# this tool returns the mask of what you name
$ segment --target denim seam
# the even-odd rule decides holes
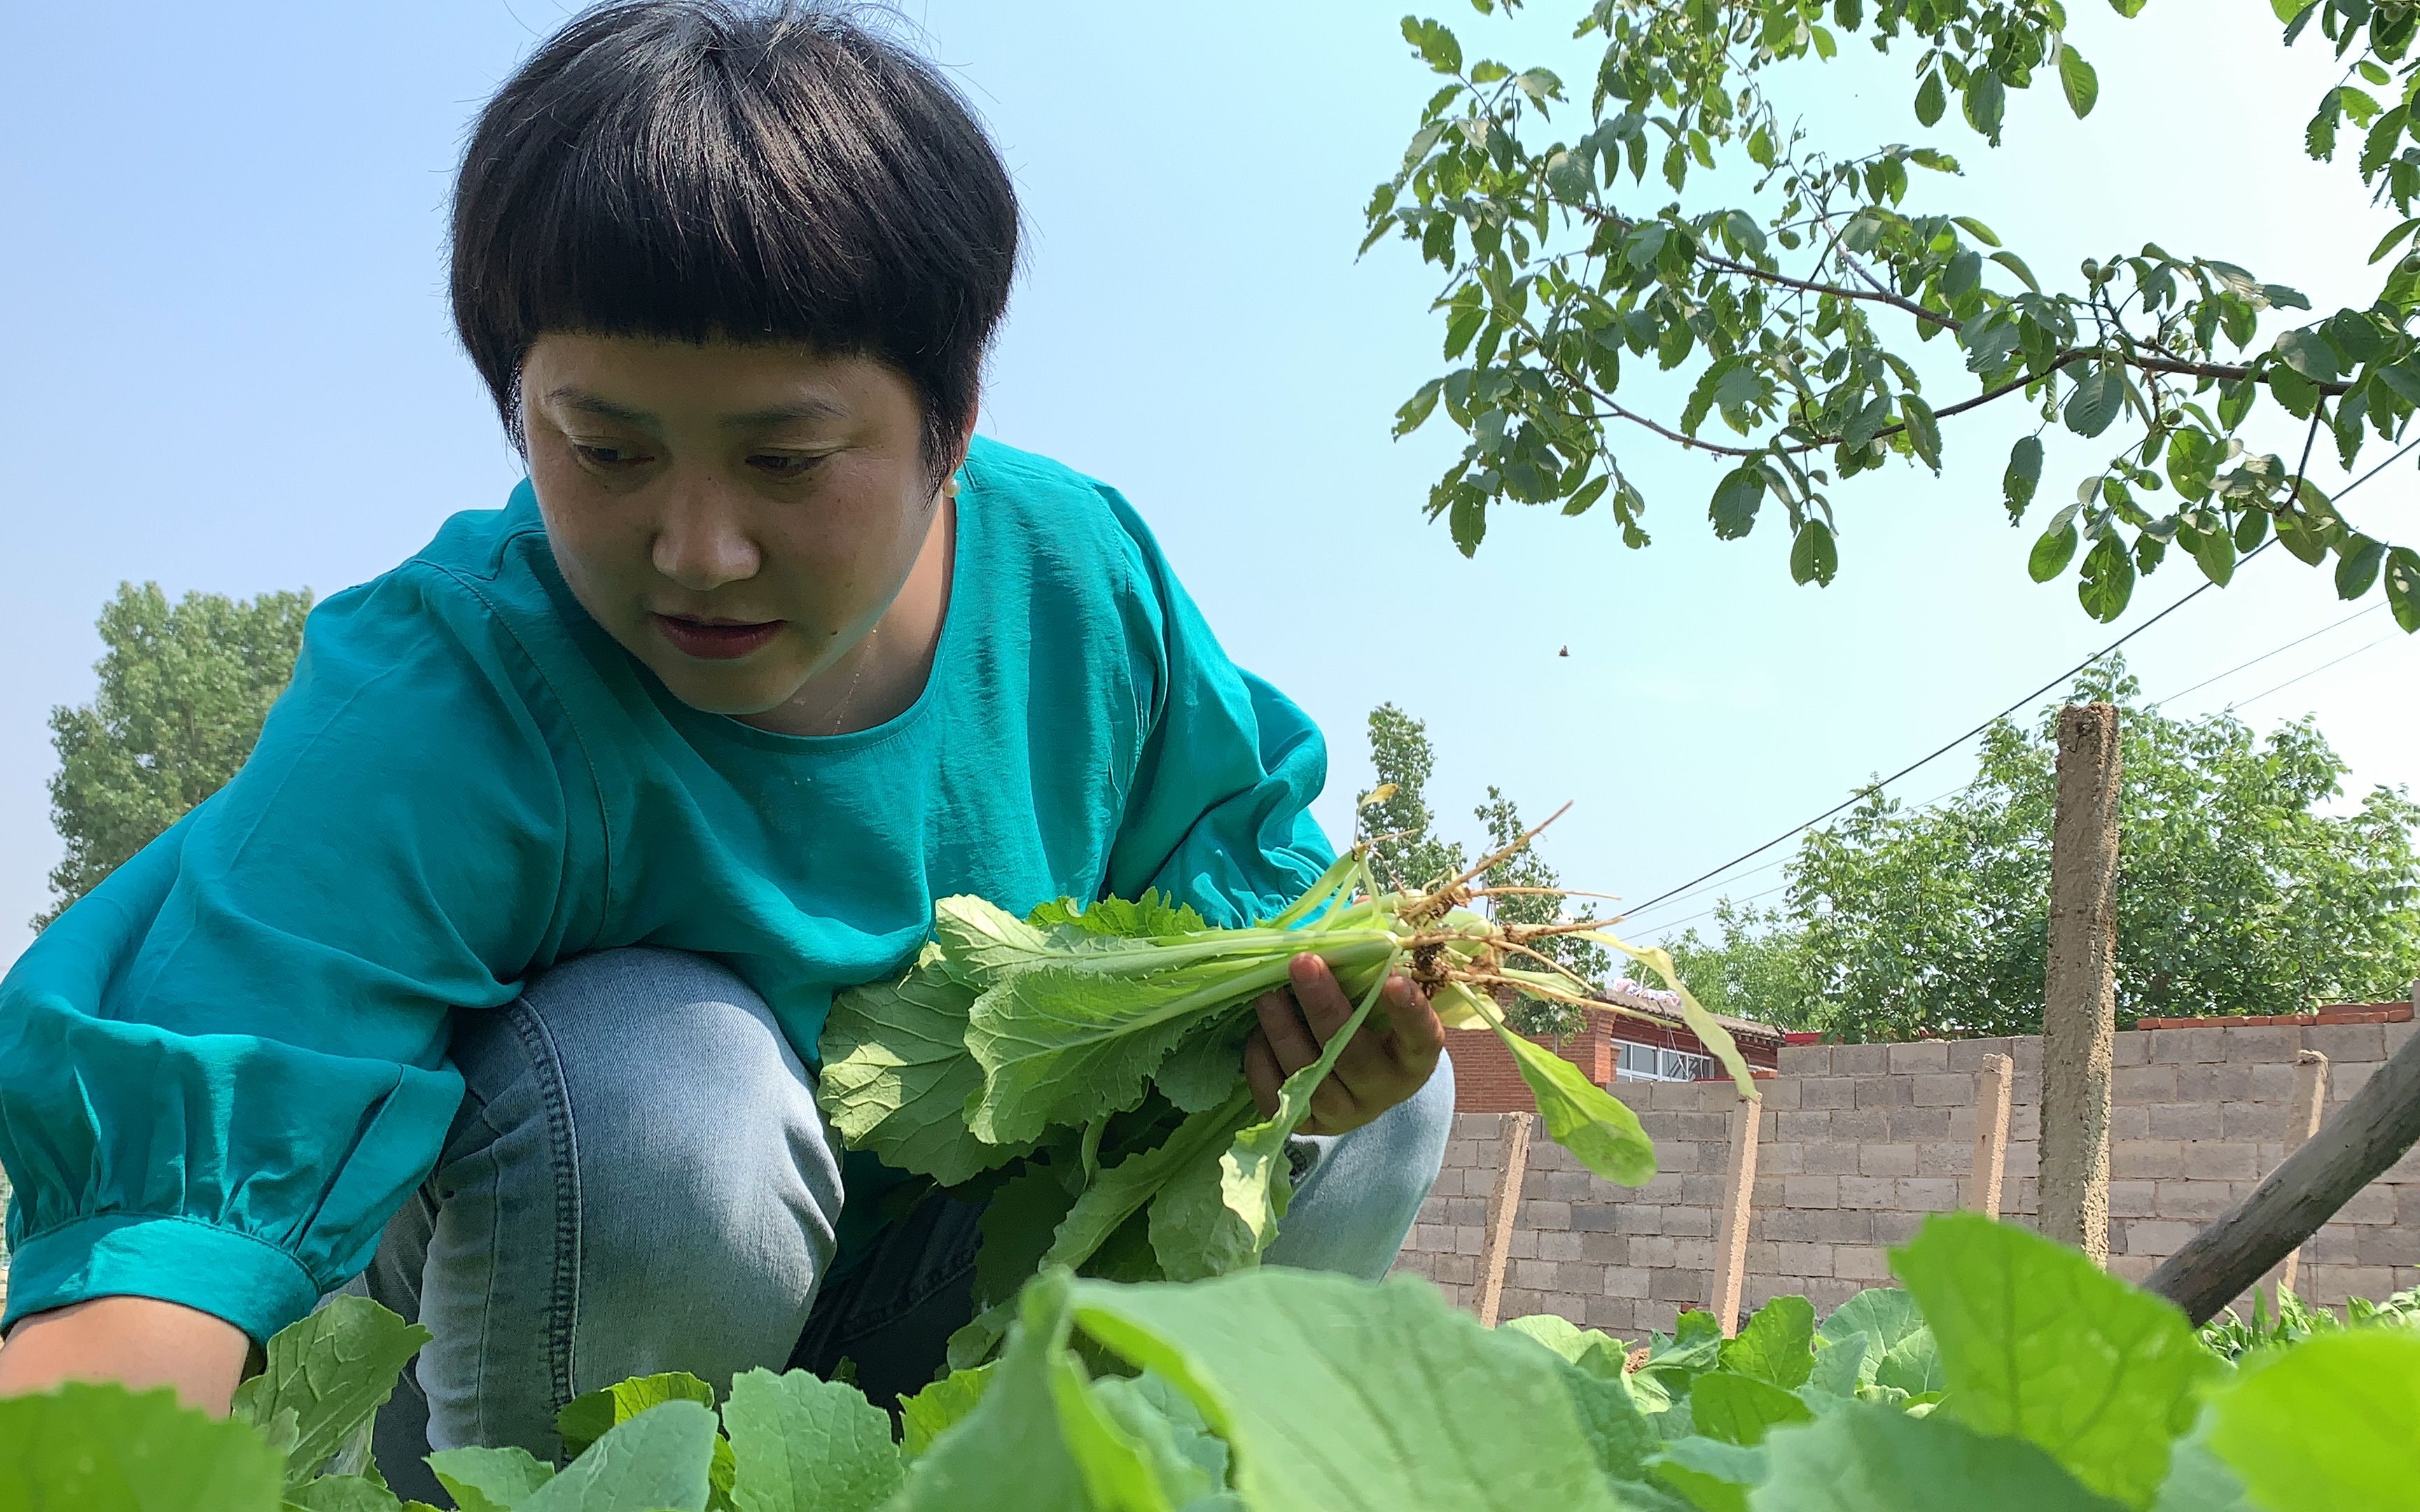
[[[557,1412],[574,1396],[574,1350],[580,1299],[578,1278],[581,1196],[576,1134],[559,1057],[543,1023],[522,999],[510,1011],[513,1026],[529,1058],[545,1110],[548,1131],[548,1152],[556,1195],[555,1242],[545,1348],[553,1407]]]

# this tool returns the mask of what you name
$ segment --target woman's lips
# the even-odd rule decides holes
[[[784,622],[775,621],[748,624],[715,624],[658,613],[651,616],[658,630],[676,649],[690,656],[711,660],[728,660],[742,657],[768,643],[781,631]]]

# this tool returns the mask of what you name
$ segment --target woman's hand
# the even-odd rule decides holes
[[[240,1329],[211,1315],[180,1304],[141,1297],[111,1295],[28,1316],[12,1327],[0,1350],[0,1396],[48,1391],[68,1381],[117,1382],[134,1391],[171,1386],[184,1404],[220,1416],[227,1412],[249,1351],[249,1340]]]
[[[1444,1045],[1444,1028],[1425,996],[1407,977],[1396,973],[1382,989],[1383,1029],[1373,1017],[1341,1053],[1330,1074],[1312,1094],[1310,1114],[1298,1132],[1314,1134],[1339,1134],[1368,1123],[1426,1085]],[[1290,962],[1290,988],[1264,994],[1255,1004],[1259,1021],[1244,1050],[1247,1081],[1264,1116],[1276,1112],[1280,1085],[1289,1074],[1317,1060],[1326,1042],[1350,1019],[1356,1006],[1321,957],[1302,953]]]

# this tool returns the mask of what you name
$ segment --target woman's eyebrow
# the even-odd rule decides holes
[[[574,409],[632,424],[653,425],[659,418],[648,412],[617,403],[588,391],[566,385],[551,390],[546,396],[549,403],[560,402]]]
[[[725,428],[749,429],[793,422],[826,420],[845,417],[846,408],[834,402],[818,398],[807,397],[725,417],[721,423]]]

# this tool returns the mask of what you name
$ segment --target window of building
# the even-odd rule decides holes
[[[1618,1077],[1621,1079],[1654,1081],[1691,1081],[1708,1078],[1714,1073],[1711,1057],[1660,1047],[1621,1041],[1620,1048]]]

